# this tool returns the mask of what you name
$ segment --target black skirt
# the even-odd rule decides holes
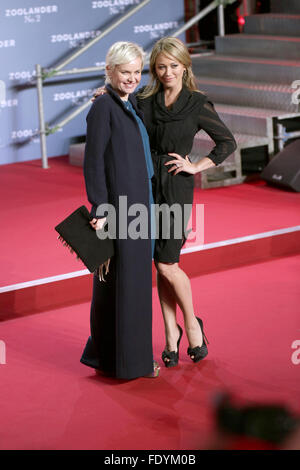
[[[180,251],[186,241],[187,237],[186,229],[191,212],[193,202],[194,180],[194,175],[183,172],[174,175],[174,171],[169,173],[170,166],[165,165],[166,162],[174,159],[174,157],[152,153],[152,159],[154,168],[153,191],[154,200],[156,205],[156,226],[157,232],[154,253],[154,260],[166,263],[179,263]]]

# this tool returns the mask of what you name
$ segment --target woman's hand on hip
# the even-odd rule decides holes
[[[164,164],[171,167],[168,170],[169,173],[173,171],[174,171],[174,175],[175,175],[183,171],[184,172],[192,174],[195,174],[197,171],[195,164],[190,161],[188,155],[185,156],[185,158],[181,157],[179,154],[173,153],[169,153],[167,154],[175,158],[173,159]]]
[[[105,224],[106,222],[106,217],[100,219],[94,218],[90,221],[90,225],[96,230],[101,230]]]

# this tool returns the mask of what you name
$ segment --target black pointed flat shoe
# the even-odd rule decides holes
[[[177,324],[180,333],[179,338],[177,342],[177,351],[168,351],[165,349],[162,353],[162,359],[166,367],[170,368],[175,366],[178,364],[179,356],[179,347],[181,339],[183,332],[182,328]]]
[[[205,339],[209,345],[209,343],[206,336],[205,335],[203,327],[203,322],[200,318],[196,317],[201,329],[203,337],[203,342],[201,346],[197,346],[193,348],[188,347],[187,354],[190,356],[194,363],[196,363],[203,359],[207,356],[208,352],[207,346],[205,341]]]

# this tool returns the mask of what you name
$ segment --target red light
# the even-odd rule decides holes
[[[238,19],[238,24],[242,26],[245,24],[245,20],[243,16],[239,16]]]

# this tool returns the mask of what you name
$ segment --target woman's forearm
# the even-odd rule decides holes
[[[209,158],[208,157],[204,157],[204,158],[195,163],[196,171],[197,173],[202,171],[216,166],[214,162]]]

